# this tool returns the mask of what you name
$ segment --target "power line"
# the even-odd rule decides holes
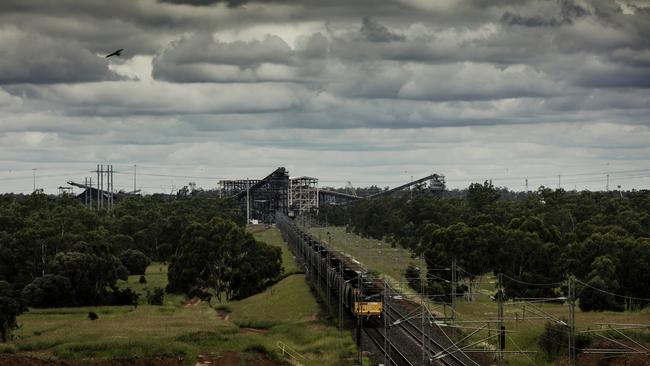
[[[216,177],[202,176],[180,175],[165,174],[147,173],[138,172],[137,174],[140,176],[149,176],[162,177],[181,178],[196,179],[219,180],[224,180],[229,178],[223,177]],[[129,175],[133,175],[133,172],[123,172],[115,171],[114,174]]]
[[[617,297],[634,300],[645,301],[650,302],[650,298],[640,298],[631,296],[627,296],[614,293],[595,287],[584,282],[580,280],[576,279],[576,283],[577,282],[587,287],[600,292],[606,294]]]
[[[516,279],[509,276],[505,274],[502,274],[502,276],[507,278],[515,282],[517,282],[523,284],[537,286],[554,286],[559,285],[564,283],[566,281],[562,281],[547,283],[536,283],[528,282]]]

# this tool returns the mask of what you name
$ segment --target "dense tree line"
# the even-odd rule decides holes
[[[610,192],[571,192],[542,187],[534,192],[515,193],[496,188],[489,182],[472,184],[467,190],[450,195],[436,195],[420,190],[415,192],[412,200],[408,194],[360,201],[352,205],[322,206],[318,214],[320,220],[339,225],[348,225],[349,229],[363,236],[386,239],[395,244],[411,249],[415,255],[422,255],[428,263],[429,285],[435,291],[448,293],[437,269],[449,266],[454,257],[470,282],[477,276],[489,272],[504,273],[508,295],[521,297],[558,296],[567,290],[562,286],[532,286],[526,283],[560,283],[569,275],[574,275],[580,282],[580,305],[584,310],[623,309],[624,305],[648,306],[647,302],[609,295],[599,290],[637,298],[650,298],[650,271],[650,195],[650,191]]]
[[[171,276],[176,276],[175,270],[184,271],[196,263],[181,261],[204,243],[218,246],[220,258],[205,257],[212,259],[223,259],[230,266],[241,266],[241,273],[230,273],[229,285],[218,287],[229,298],[242,297],[259,290],[280,274],[279,256],[275,249],[255,241],[243,228],[245,221],[236,202],[230,199],[222,199],[206,194],[192,194],[181,192],[174,196],[154,196],[132,197],[119,200],[112,211],[97,211],[86,208],[75,197],[67,195],[56,197],[37,192],[30,195],[0,194],[0,300],[2,306],[18,310],[27,305],[34,307],[50,307],[137,303],[137,295],[128,289],[119,290],[115,283],[131,274],[142,274],[152,260],[172,263]],[[199,281],[200,273],[183,274],[194,286],[210,286]],[[3,329],[10,330],[14,324],[10,318],[2,320]],[[228,231],[209,231],[214,225],[229,227]],[[177,286],[173,290],[188,290]],[[262,254],[250,253],[257,250]]]

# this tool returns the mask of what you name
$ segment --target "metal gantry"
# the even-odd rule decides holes
[[[319,205],[319,194],[318,179],[304,176],[305,177],[294,178],[290,179],[289,198],[289,206],[295,215],[299,215],[308,213],[318,209]]]

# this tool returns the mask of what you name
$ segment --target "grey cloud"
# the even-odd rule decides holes
[[[0,52],[0,84],[35,83],[40,84],[68,82],[82,82],[121,79],[118,75],[109,70],[107,60],[92,53],[77,43],[58,40],[32,34],[28,34],[12,29],[0,30],[0,38],[3,44],[3,48]]]
[[[162,3],[167,3],[180,5],[203,6],[209,6],[221,3],[225,3],[230,7],[236,7],[244,4],[248,2],[247,0],[157,0]]]
[[[292,62],[293,51],[282,39],[276,36],[266,36],[263,40],[246,42],[238,41],[227,43],[214,40],[210,34],[196,34],[177,41],[173,43],[153,60],[153,75],[156,79],[180,82],[231,82],[242,81],[247,82],[269,80],[280,81],[293,79],[290,68],[279,65],[286,65]]]
[[[512,98],[548,97],[561,93],[561,86],[549,80],[547,76],[528,67],[516,66],[507,67],[502,70],[493,66],[478,64],[466,63],[428,67],[417,67],[412,79],[400,89],[399,96],[404,98],[446,101],[463,100],[494,100]]]
[[[243,41],[225,42],[215,41],[210,34],[200,33],[177,41],[164,51],[161,57],[169,61],[177,63],[186,63],[205,62],[217,64],[235,65],[245,67],[266,63],[288,63],[291,56],[291,49],[279,36],[266,35],[263,40]]]
[[[154,84],[135,82],[102,82],[104,83],[61,84],[42,86],[26,85],[7,87],[7,91],[15,95],[28,94],[34,95],[26,105],[27,108],[46,110],[56,106],[65,106],[66,113],[72,115],[116,116],[139,115],[172,115],[202,113],[218,114],[275,113],[300,108],[302,103],[301,90],[297,86],[265,83],[255,84],[236,84],[220,85],[203,83],[199,84],[175,84],[158,82]]]
[[[560,20],[554,18],[547,18],[540,16],[535,16],[525,17],[518,14],[513,13],[506,11],[501,18],[501,22],[505,24],[511,25],[533,27],[549,27],[562,25],[570,22],[564,19]]]
[[[576,19],[589,15],[591,14],[587,9],[577,4],[572,0],[558,0],[559,9],[559,13],[557,17],[546,17],[541,15],[523,16],[519,14],[507,11],[501,17],[500,21],[505,24],[510,25],[532,27],[555,27],[570,24]]]
[[[591,13],[587,9],[577,4],[572,0],[560,0],[560,7],[561,15],[563,19],[573,19],[578,18],[589,15]]]
[[[372,18],[367,16],[362,19],[362,24],[360,32],[365,38],[371,42],[383,42],[404,41],[406,38],[402,35],[397,34],[392,32],[385,26],[372,19]]]

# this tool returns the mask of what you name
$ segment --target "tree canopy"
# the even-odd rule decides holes
[[[449,267],[454,257],[464,276],[471,282],[474,277],[490,272],[503,274],[508,296],[524,297],[557,296],[567,290],[561,283],[571,274],[583,282],[620,295],[607,301],[595,303],[589,300],[595,293],[586,286],[579,287],[582,308],[592,310],[621,309],[626,296],[628,305],[647,306],[647,301],[636,301],[632,298],[650,299],[650,274],[647,270],[650,266],[650,191],[610,192],[580,192],[540,187],[537,191],[516,193],[495,187],[487,182],[471,184],[467,190],[434,194],[424,191],[414,191],[412,199],[410,192],[368,200],[362,200],[349,205],[324,205],[319,208],[318,221],[344,225],[361,236],[387,240],[393,244],[412,250],[415,255],[422,255],[426,261],[429,285],[435,290],[448,293],[449,289],[441,279],[448,281],[450,275],[438,269]],[[531,286],[530,283],[545,284],[557,283],[557,286]],[[596,291],[600,300],[603,293]]]
[[[220,300],[224,298],[228,300],[243,298],[259,291],[276,279],[281,273],[281,248],[269,246],[256,241],[252,235],[230,220],[216,218],[205,224],[197,223],[192,224],[181,238],[181,245],[177,255],[172,258],[169,268],[169,280],[168,291],[188,293],[195,287],[213,289]]]

